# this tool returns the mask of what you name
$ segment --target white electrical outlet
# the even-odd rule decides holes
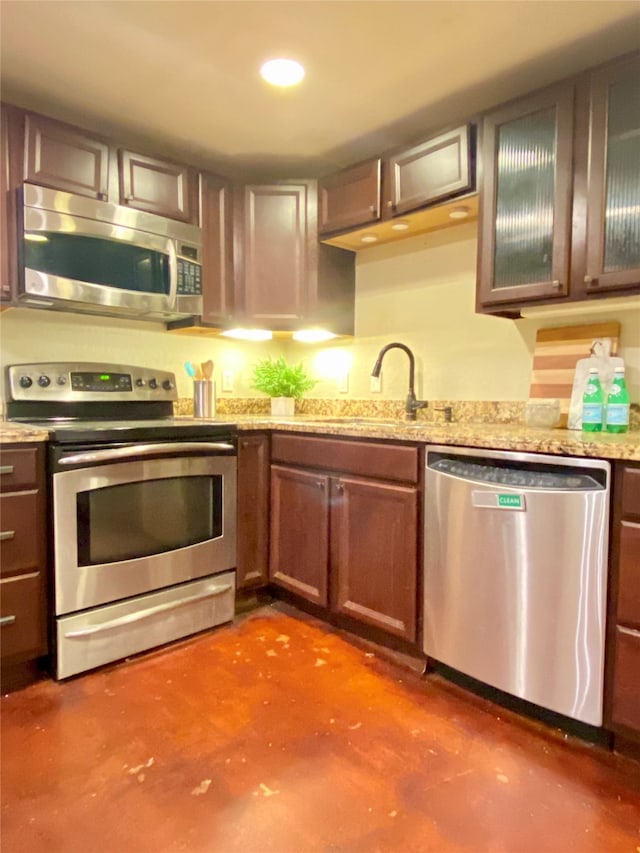
[[[223,370],[222,375],[222,391],[229,392],[233,391],[233,372],[230,370]]]
[[[382,389],[382,372],[379,377],[371,376],[370,379],[370,391],[373,393],[381,393]]]
[[[349,371],[345,371],[340,374],[338,381],[338,389],[339,393],[348,393],[349,377]]]

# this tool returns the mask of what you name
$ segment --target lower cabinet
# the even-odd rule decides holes
[[[613,508],[611,585],[609,621],[611,625],[610,650],[612,662],[608,690],[608,724],[613,731],[640,744],[640,466],[629,463],[618,463],[615,470],[615,479]]]
[[[240,435],[238,442],[237,494],[237,589],[242,590],[266,585],[268,581],[269,494],[269,438],[266,434]]]
[[[271,582],[313,603],[412,642],[416,641],[417,609],[419,487],[418,448],[366,442],[274,435],[272,447],[271,487],[271,531],[269,575]]]
[[[45,474],[45,444],[3,446],[0,473],[0,656],[3,691],[22,684],[30,671],[28,667],[47,652],[46,501]]]

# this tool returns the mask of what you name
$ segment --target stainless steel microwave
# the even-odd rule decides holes
[[[200,228],[152,214],[31,184],[24,184],[21,190],[21,223],[19,300],[23,305],[154,320],[170,320],[202,313],[202,244]]]

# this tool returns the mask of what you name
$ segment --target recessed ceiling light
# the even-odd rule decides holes
[[[377,242],[378,239],[376,235],[370,234],[366,234],[361,237],[361,242],[366,243],[372,243]]]
[[[400,231],[404,231],[409,229],[409,222],[406,220],[401,220],[394,222],[391,226],[392,230]]]
[[[463,219],[468,217],[470,212],[470,208],[466,206],[459,206],[452,209],[449,213],[449,218],[456,219]]]
[[[281,87],[287,87],[297,85],[304,77],[305,71],[302,65],[298,62],[294,60],[283,58],[268,60],[261,66],[260,73],[263,79],[270,84]]]
[[[222,336],[241,340],[252,341],[258,341],[271,340],[273,336],[272,332],[268,330],[256,329],[236,328],[227,330],[221,333]]]
[[[33,242],[48,242],[48,237],[43,234],[34,233],[30,232],[25,232],[24,239]]]

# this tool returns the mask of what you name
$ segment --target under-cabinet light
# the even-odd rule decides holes
[[[401,220],[394,222],[391,226],[392,230],[400,231],[404,231],[409,229],[409,222],[406,220]]]
[[[283,58],[278,58],[267,61],[260,67],[260,74],[264,80],[272,85],[280,87],[288,87],[296,85],[304,78],[305,71],[302,65],[295,60]]]
[[[361,242],[366,243],[372,243],[377,242],[378,239],[376,235],[370,234],[366,234],[361,237]]]
[[[45,234],[31,233],[24,233],[24,239],[33,242],[48,242],[48,238]]]
[[[334,333],[325,330],[317,329],[308,329],[294,332],[292,335],[294,341],[306,343],[317,343],[326,341],[336,337]]]
[[[270,330],[256,329],[250,329],[236,328],[223,331],[221,336],[248,341],[261,341],[272,340],[273,334]]]
[[[460,206],[454,208],[450,210],[449,214],[449,218],[454,219],[463,219],[468,217],[470,213],[470,208],[466,206]]]

